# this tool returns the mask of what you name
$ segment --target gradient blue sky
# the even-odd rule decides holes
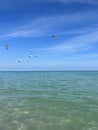
[[[0,2],[0,70],[98,70],[98,0],[23,0],[17,1],[19,0],[4,0]],[[27,58],[30,54],[31,52],[33,56],[28,63]],[[5,43],[9,43],[9,49],[6,51],[5,47]],[[58,35],[57,39],[50,37],[54,34]],[[22,58],[22,62],[18,64],[18,58]],[[37,54],[38,56],[37,58],[33,57]]]

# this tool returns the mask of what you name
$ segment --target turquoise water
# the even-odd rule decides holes
[[[0,72],[0,130],[98,130],[98,72],[89,71],[85,72],[80,71],[74,72],[75,71],[71,72],[72,71],[66,72],[67,71],[63,72]]]

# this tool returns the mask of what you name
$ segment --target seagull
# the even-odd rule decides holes
[[[8,44],[6,42],[5,47],[7,51],[8,49]]]
[[[58,39],[58,35],[52,35],[52,37],[56,39],[57,37]]]
[[[18,60],[19,64],[22,60],[20,57]]]
[[[32,52],[28,57],[28,58],[32,58]]]
[[[33,57],[37,58],[38,56],[38,54]]]

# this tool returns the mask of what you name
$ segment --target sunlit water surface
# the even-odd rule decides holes
[[[63,72],[0,72],[0,130],[98,130],[98,72],[89,71],[85,72],[78,71],[70,72],[72,71],[66,72],[67,71]]]

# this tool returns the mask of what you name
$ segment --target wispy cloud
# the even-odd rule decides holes
[[[94,61],[95,59],[98,64],[98,59],[97,61],[98,57],[98,53],[89,53],[87,54],[80,54],[72,56],[71,55],[71,59],[77,60],[81,60],[82,58],[82,62],[85,58],[85,60],[89,60],[89,62],[91,58],[92,60],[91,59],[91,63],[93,59]]]
[[[51,3],[59,2],[65,4],[72,3],[76,2],[74,3],[86,4],[90,4],[97,5],[98,4],[98,0],[23,0],[19,1],[15,0],[1,0],[0,3],[0,10],[3,10],[1,9],[6,10],[10,10],[14,9],[12,10],[17,9],[17,11],[20,7],[20,9],[24,9],[21,7],[24,7],[25,8],[30,6],[34,4],[34,3],[38,4],[42,3],[40,4],[44,3],[48,3],[46,2]]]
[[[92,46],[94,45],[94,43],[98,41],[98,36],[97,38],[98,34],[98,31],[90,34],[89,34],[77,37],[72,39],[61,45],[59,45],[53,48],[51,48],[51,50],[56,51],[63,51],[72,52],[79,51],[83,50],[88,49]]]
[[[61,2],[66,3],[70,3],[75,2],[85,4],[85,3],[88,4],[98,4],[98,0],[51,0],[49,1]]]
[[[19,1],[15,0],[2,0],[4,1],[0,1],[0,5],[2,5],[0,7],[5,8],[6,7],[7,8],[11,8],[15,7],[20,6],[31,4],[38,3],[50,2],[54,3],[52,2],[59,2],[66,3],[70,3],[75,2],[85,4],[85,3],[88,4],[98,4],[98,0],[41,0],[43,1],[37,0],[23,0]]]
[[[94,32],[89,34],[83,35],[76,37],[64,42],[65,43],[58,43],[60,44],[53,47],[45,48],[38,48],[34,50],[39,51],[40,51],[48,53],[59,53],[66,52],[64,53],[68,54],[66,53],[71,54],[83,51],[89,50],[93,48],[96,44],[96,43],[98,40],[98,31]],[[30,49],[33,50],[35,49]]]
[[[98,14],[94,11],[90,12],[91,13],[87,12],[85,13],[83,12],[73,13],[69,15],[62,15],[42,17],[40,17],[36,19],[31,20],[28,24],[27,22],[26,24],[16,28],[15,30],[15,28],[7,29],[6,30],[5,34],[0,36],[0,38],[6,38],[23,37],[36,37],[52,35],[52,33],[64,34],[79,33],[85,33],[90,30],[88,29],[90,28],[85,27],[85,23],[89,22],[87,21],[91,21],[95,19],[96,19],[97,15]],[[83,24],[84,26],[84,31],[82,27],[81,31],[80,29],[77,29],[78,25],[79,24]],[[73,30],[70,30],[70,27],[77,27]],[[63,28],[62,33],[60,29]],[[92,27],[91,31],[93,29]],[[95,27],[94,28],[95,30]]]
[[[77,52],[91,49],[94,45],[94,43],[98,41],[98,26],[97,24],[94,26],[81,28],[77,28],[78,22],[80,25],[80,23],[85,25],[84,23],[89,21],[97,17],[97,13],[95,12],[90,12],[92,13],[86,12],[87,13],[81,12],[77,12],[79,13],[73,13],[69,15],[50,16],[46,17],[41,17],[37,19],[34,19],[28,23],[22,26],[18,27],[15,29],[12,28],[10,31],[7,29],[10,33],[6,32],[6,34],[1,36],[0,37],[1,39],[21,37],[43,37],[48,36],[48,37],[52,35],[52,34],[56,32],[58,35],[75,34],[79,34],[75,37],[70,39],[71,40],[66,40],[62,43],[59,43],[59,45],[49,48],[38,48],[37,50],[46,52],[51,53],[61,52],[70,53],[75,53]],[[72,26],[72,24],[75,28],[73,29],[68,29],[68,27]],[[61,30],[60,32],[60,28],[64,28],[64,30]],[[76,28],[75,26],[76,24]]]

